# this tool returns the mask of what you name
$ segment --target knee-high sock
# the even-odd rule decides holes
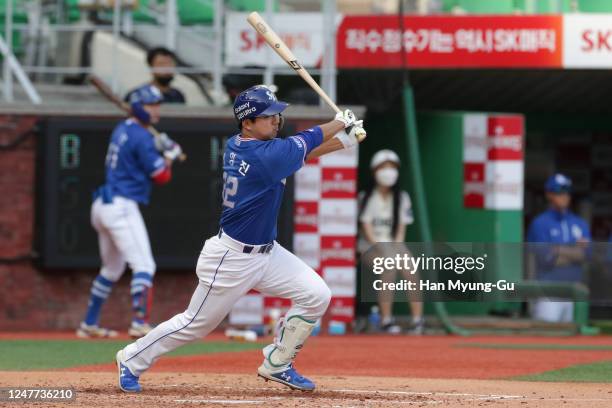
[[[153,295],[152,282],[153,277],[150,273],[144,272],[138,272],[133,274],[131,285],[132,306],[133,314],[133,322],[141,324],[148,322],[151,308]]]
[[[113,283],[99,274],[94,280],[92,284],[90,298],[84,322],[89,325],[96,325],[98,324],[101,308],[111,292]]]

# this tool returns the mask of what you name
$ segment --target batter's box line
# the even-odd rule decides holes
[[[439,392],[426,392],[408,391],[386,390],[365,390],[343,389],[327,389],[322,391],[345,393],[368,394],[378,394],[401,395],[424,396],[439,396],[462,397],[474,397],[474,400],[483,399],[525,399],[528,397],[524,395],[485,394],[463,393]],[[252,391],[270,391],[275,389],[268,387],[241,387],[241,389]],[[219,387],[219,388],[228,389],[234,389],[237,387],[227,386]],[[171,387],[180,387],[185,386],[182,384],[172,384]],[[286,390],[287,394],[292,391]]]
[[[172,402],[187,404],[219,404],[240,405],[261,404],[265,404],[271,400],[284,400],[288,398],[284,397],[269,397],[269,398],[258,400],[243,400],[221,399],[177,399]],[[422,406],[423,404],[434,405],[444,403],[441,401],[385,401],[385,404],[390,405],[418,405]],[[344,401],[347,403],[353,403],[357,402],[359,406],[363,401],[356,399],[349,399]],[[292,400],[298,399],[303,400],[305,399],[312,400],[311,398],[296,397]],[[338,408],[345,407],[345,405],[332,405],[332,407],[336,407]]]

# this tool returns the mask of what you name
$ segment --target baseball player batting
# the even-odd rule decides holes
[[[162,100],[161,92],[153,85],[141,88],[132,95],[131,116],[117,125],[111,136],[105,163],[105,184],[96,190],[91,210],[91,222],[97,233],[102,266],[98,275],[93,282],[86,316],[77,331],[78,337],[116,337],[118,332],[99,327],[98,322],[102,306],[109,295],[115,282],[119,280],[125,269],[126,261],[132,271],[131,292],[133,312],[133,319],[128,332],[132,337],[141,337],[151,330],[148,318],[152,300],[153,277],[156,269],[146,228],[138,206],[148,204],[152,183],[164,184],[171,180],[171,165],[182,153],[181,147],[164,134],[155,139],[148,129],[149,124],[159,122],[159,105]]]
[[[283,122],[282,113],[289,104],[277,100],[273,92],[265,86],[259,85],[250,88],[238,95],[234,103],[234,114],[241,132],[229,138],[223,155],[223,171],[222,212],[219,232],[205,242],[196,267],[199,283],[186,310],[154,328],[151,332],[117,352],[116,358],[119,375],[119,387],[126,392],[140,392],[139,378],[162,355],[208,334],[223,320],[237,300],[253,288],[267,295],[292,299],[292,306],[278,325],[274,342],[263,349],[263,362],[258,369],[258,375],[266,379],[281,383],[293,389],[312,391],[316,386],[311,380],[298,374],[293,365],[293,361],[319,318],[323,315],[329,304],[331,293],[323,279],[301,260],[276,242],[278,213],[280,208],[286,179],[298,170],[307,159],[344,148],[352,147],[365,137],[365,130],[349,109],[338,113],[334,120],[306,130],[285,139],[275,138]]]

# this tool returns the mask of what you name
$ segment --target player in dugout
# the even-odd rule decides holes
[[[223,157],[223,187],[221,195],[222,209],[219,232],[206,241],[198,260],[196,271],[199,283],[186,310],[154,328],[150,333],[118,351],[116,358],[119,374],[119,387],[126,392],[141,392],[139,377],[148,370],[159,357],[181,346],[200,339],[216,328],[229,312],[238,299],[253,288],[266,295],[292,299],[292,305],[284,317],[279,320],[274,341],[263,348],[263,361],[257,370],[260,377],[286,385],[293,389],[312,391],[316,385],[309,379],[300,375],[293,366],[294,360],[315,326],[328,307],[331,297],[330,289],[319,275],[300,259],[276,242],[278,214],[282,201],[286,179],[302,167],[306,160],[341,149],[354,147],[365,138],[366,132],[351,110],[340,112],[331,121],[305,130],[287,138],[276,137],[283,124],[282,112],[288,107],[287,103],[278,101],[273,92],[266,86],[258,85],[245,90],[236,97],[233,110],[240,131],[228,139]]]
[[[558,173],[549,177],[545,184],[546,197],[549,204],[549,209],[537,216],[531,223],[528,230],[527,241],[531,243],[529,248],[535,255],[537,279],[542,281],[565,282],[582,282],[584,265],[589,253],[588,244],[591,240],[590,230],[586,221],[574,213],[570,209],[572,182],[567,176]],[[568,299],[554,298],[540,298],[531,306],[534,319],[550,322],[572,322],[574,315],[574,303]]]
[[[85,317],[76,332],[77,336],[84,338],[101,337],[117,337],[116,331],[100,327],[99,322],[102,307],[111,292],[113,284],[121,278],[127,263],[132,271],[131,290],[133,317],[128,333],[131,337],[140,337],[148,333],[152,328],[148,321],[152,302],[153,279],[156,269],[146,227],[138,205],[148,205],[153,183],[161,185],[170,181],[172,163],[182,155],[182,148],[165,134],[155,138],[147,126],[159,122],[162,95],[156,87],[149,85],[136,91],[132,98],[131,115],[116,126],[112,133],[105,161],[105,183],[95,191],[91,212],[91,223],[97,233],[102,266],[91,287],[90,297]]]

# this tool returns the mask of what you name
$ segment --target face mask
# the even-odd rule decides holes
[[[173,81],[174,77],[174,75],[166,75],[160,76],[162,75],[156,75],[155,78],[156,82],[163,86],[167,86]]]
[[[375,178],[378,184],[382,186],[388,187],[392,187],[397,181],[399,174],[398,169],[389,167],[378,170],[375,174]]]

